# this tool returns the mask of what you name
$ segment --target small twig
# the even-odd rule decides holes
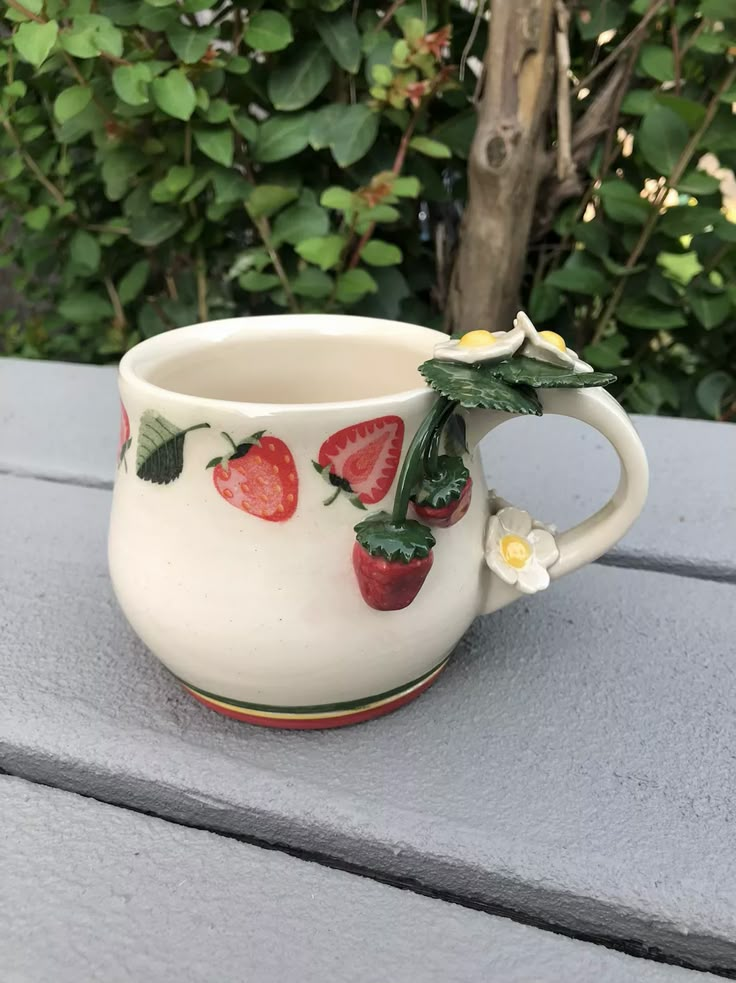
[[[265,216],[257,219],[252,219],[270,258],[275,271],[280,281],[290,308],[295,313],[299,313],[300,309],[298,302],[290,286],[289,280],[278,253],[272,242],[271,235],[271,228],[268,220]]]
[[[621,41],[613,51],[580,81],[576,83],[572,90],[573,95],[585,88],[589,88],[591,82],[613,64],[630,45],[636,42],[646,31],[650,22],[668,0],[652,0],[648,9],[634,29]]]
[[[736,67],[733,67],[724,77],[710,100],[704,117],[698,129],[692,134],[670,174],[659,190],[652,205],[652,209],[632,250],[625,264],[627,270],[631,269],[638,261],[654,231],[660,215],[661,208],[669,188],[677,185],[697,150],[699,144],[710,125],[719,107],[720,97],[736,80]],[[627,277],[622,275],[604,310],[592,339],[593,344],[600,341],[611,318],[615,312],[626,285]]]
[[[103,281],[114,311],[114,326],[122,330],[127,323],[123,307],[120,298],[113,282],[109,276],[105,274]]]
[[[65,198],[61,190],[49,180],[32,157],[26,152],[18,135],[8,118],[3,113],[0,120],[11,141],[21,156],[26,166],[54,199],[60,205],[65,203]]]
[[[570,99],[570,82],[569,75],[570,65],[569,26],[570,14],[562,0],[556,0],[555,6],[556,20],[555,42],[556,46],[557,76],[557,176],[562,182],[576,171],[572,156],[572,129]]]
[[[408,150],[410,142],[420,118],[440,84],[445,80],[446,71],[441,71],[433,80],[427,94],[415,111],[401,139],[391,170],[392,174],[397,177],[400,175]],[[359,263],[363,249],[370,240],[377,224],[372,222],[361,237],[348,264],[348,269],[354,269]]]
[[[702,19],[684,43],[680,51],[680,61],[682,61],[690,49],[697,40],[700,35],[705,29],[708,24],[707,19]]]
[[[210,22],[210,25],[215,25],[227,17],[229,13],[231,13],[234,8],[230,5],[226,4],[214,17]]]
[[[681,60],[679,38],[679,34],[676,21],[676,0],[670,0],[670,31],[672,46],[674,66],[674,84],[675,92],[678,96],[681,91]]]
[[[466,64],[476,38],[485,9],[486,0],[476,0],[477,4],[475,16],[467,41],[460,58],[458,76],[460,82],[464,81]]]
[[[172,300],[177,301],[178,299],[178,293],[176,285],[174,280],[171,274],[167,272],[164,277],[164,278],[169,296]]]
[[[232,51],[234,55],[237,54],[242,40],[245,29],[240,9],[236,7],[233,12],[233,18],[234,28],[232,42]]]
[[[383,29],[392,19],[396,12],[403,4],[406,0],[394,0],[374,29],[377,32]]]
[[[196,275],[197,295],[198,317],[201,322],[205,322],[209,319],[207,297],[207,291],[206,268],[203,250],[198,247],[196,261]]]

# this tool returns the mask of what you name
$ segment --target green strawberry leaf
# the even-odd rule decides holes
[[[430,385],[447,398],[467,408],[484,408],[513,413],[542,415],[542,406],[533,390],[523,386],[512,386],[495,377],[487,366],[455,363],[432,359],[422,364],[418,369]]]
[[[436,541],[429,527],[415,520],[405,520],[395,524],[388,513],[381,511],[370,515],[355,526],[357,542],[372,556],[384,558],[390,562],[408,563],[415,559],[423,558],[429,555]]]
[[[510,385],[522,384],[536,388],[584,388],[596,386],[607,386],[616,381],[616,376],[606,373],[591,371],[576,373],[569,368],[522,356],[517,356],[510,360],[490,366],[488,370],[492,375]]]
[[[206,470],[213,468],[222,463],[223,459],[220,455],[210,460],[206,466]]]
[[[416,504],[436,508],[442,508],[460,498],[470,477],[470,473],[460,457],[443,455],[438,458],[436,474],[426,475],[413,494],[412,499]]]
[[[136,473],[141,479],[158,484],[167,484],[179,478],[183,468],[183,452],[185,435],[190,431],[203,428],[209,428],[210,424],[204,423],[182,430],[152,410],[146,410],[142,415],[139,428],[136,458]]]

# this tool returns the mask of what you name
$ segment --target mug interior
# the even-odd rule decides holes
[[[320,315],[243,318],[180,329],[144,342],[125,357],[127,361],[140,350],[140,358],[132,360],[137,377],[161,389],[191,397],[247,403],[296,404],[330,403],[374,398],[424,388],[426,384],[418,371],[419,364],[431,355],[434,344],[441,338],[436,332],[410,325],[367,318]],[[235,325],[231,331],[223,326]]]

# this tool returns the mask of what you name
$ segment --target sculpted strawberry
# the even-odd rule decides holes
[[[362,597],[369,606],[377,610],[392,611],[403,609],[412,603],[425,581],[433,563],[432,547],[436,544],[434,537],[427,527],[413,520],[394,523],[386,512],[379,512],[368,517],[355,527],[357,535],[352,557],[354,570]]]
[[[412,496],[412,504],[417,518],[429,525],[444,528],[454,525],[466,514],[471,502],[472,490],[472,479],[461,458],[441,455],[433,463],[432,472],[427,474]]]
[[[231,444],[233,451],[230,455],[215,458],[206,466],[213,469],[213,482],[218,492],[227,503],[252,515],[267,521],[278,522],[285,521],[293,516],[298,502],[298,477],[291,452],[284,442],[261,431],[237,444],[226,434],[222,434]]]

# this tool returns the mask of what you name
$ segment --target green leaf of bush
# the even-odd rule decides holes
[[[277,275],[264,273],[255,270],[251,270],[244,273],[238,278],[238,282],[241,288],[250,292],[260,292],[269,290],[279,285],[280,281]]]
[[[198,62],[206,52],[217,34],[217,28],[191,29],[178,21],[166,30],[166,37],[171,47],[180,60],[185,63],[190,64]]]
[[[151,86],[152,95],[157,106],[169,116],[185,121],[191,117],[196,105],[196,93],[191,82],[181,69],[172,69],[164,75],[153,79]]]
[[[736,381],[731,374],[723,370],[716,370],[703,377],[698,384],[696,390],[696,398],[700,406],[707,415],[714,419],[718,419],[721,414],[725,396],[729,393],[733,393],[736,388]]]
[[[671,48],[663,45],[653,44],[645,44],[642,48],[639,61],[639,66],[646,74],[660,82],[671,81],[674,77],[675,73],[674,56]]]
[[[414,150],[427,156],[434,158],[446,159],[452,157],[452,152],[448,146],[436,140],[423,136],[415,136],[410,141],[409,146]]]
[[[156,246],[175,235],[182,227],[184,223],[184,214],[177,210],[160,207],[150,207],[147,211],[133,217],[130,224],[130,238],[139,245],[152,247]]]
[[[273,52],[282,50],[294,40],[290,22],[283,14],[270,10],[264,10],[255,13],[249,18],[248,25],[244,35],[245,42],[256,50],[266,52]]]
[[[361,255],[362,260],[370,265],[379,267],[396,265],[402,262],[403,256],[400,248],[390,243],[379,240],[373,239],[364,246]]]
[[[297,188],[265,184],[255,187],[247,200],[246,207],[250,215],[255,219],[271,216],[297,197],[299,193]]]
[[[342,167],[347,167],[364,157],[375,141],[378,132],[379,122],[378,114],[365,105],[360,104],[352,106],[342,107],[332,125],[330,133],[330,148],[335,161]]]
[[[112,72],[112,82],[115,93],[122,101],[132,106],[145,105],[148,101],[148,86],[152,79],[152,74],[147,64],[143,63],[138,63],[128,66],[117,66]]]
[[[87,274],[94,273],[99,267],[101,256],[101,250],[98,240],[91,234],[85,230],[79,229],[73,234],[70,244],[70,256],[73,262]]]
[[[378,290],[377,284],[367,271],[357,268],[339,275],[336,282],[336,291],[335,296],[338,301],[348,305],[356,302],[367,294],[374,293]]]
[[[93,292],[75,292],[62,299],[58,306],[60,315],[71,323],[90,324],[102,320],[111,319],[113,315],[113,310],[109,299]]]
[[[291,115],[276,115],[267,120],[259,127],[257,139],[253,148],[253,154],[256,160],[263,162],[274,162],[291,157],[303,150],[308,145],[311,114],[306,113]]]
[[[331,277],[322,271],[313,267],[309,267],[299,272],[291,282],[291,289],[296,295],[314,299],[322,299],[327,297],[332,293],[333,283]]]
[[[36,68],[40,67],[49,55],[56,41],[59,31],[57,20],[50,20],[45,23],[27,22],[20,24],[13,34],[13,45],[22,58],[29,62]]]
[[[357,28],[349,11],[345,11],[332,17],[321,16],[316,19],[316,28],[323,42],[336,62],[344,69],[353,74],[357,72],[360,65],[361,55],[361,39]]]
[[[77,115],[89,104],[92,94],[91,89],[87,86],[76,85],[62,91],[56,98],[54,102],[54,115],[58,122],[63,124],[67,120]]]
[[[660,175],[667,177],[671,173],[679,159],[689,139],[689,130],[685,122],[673,111],[659,104],[644,115],[637,136],[637,145],[645,159]]]
[[[315,42],[304,44],[298,56],[290,59],[269,74],[267,85],[268,95],[276,109],[282,111],[292,111],[300,109],[309,104],[322,90],[330,79],[332,68],[332,60],[322,45]]]
[[[231,128],[222,128],[218,129],[194,129],[194,142],[201,151],[212,160],[226,167],[232,166],[234,151],[234,138]]]
[[[457,402],[465,408],[474,408],[478,407],[512,413],[542,415],[542,407],[533,389],[510,386],[481,367],[465,365],[432,359],[420,365],[420,372],[431,386],[447,398]]]
[[[621,180],[611,179],[602,183],[598,191],[605,212],[614,220],[623,224],[642,225],[649,215],[651,207],[638,193],[631,185]]]
[[[673,329],[687,325],[687,320],[680,310],[669,307],[664,307],[654,304],[631,300],[624,300],[618,307],[615,315],[618,320],[630,326],[652,330]]]
[[[147,281],[150,271],[150,263],[146,260],[138,260],[121,279],[117,286],[118,295],[122,304],[129,304],[137,298],[143,289]]]
[[[315,194],[308,188],[302,194],[297,202],[282,211],[275,220],[273,227],[273,237],[276,243],[287,242],[294,245],[305,239],[326,235],[329,230],[329,218],[327,212],[317,204]]]
[[[685,295],[696,318],[705,329],[709,330],[723,323],[733,312],[733,307],[727,292],[712,294],[695,288],[694,286],[690,286]]]
[[[325,271],[335,266],[339,260],[346,242],[345,238],[340,235],[327,235],[305,239],[296,246],[296,251],[304,259]]]

